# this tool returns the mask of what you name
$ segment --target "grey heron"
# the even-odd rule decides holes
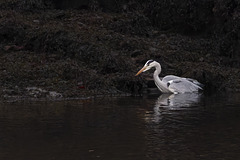
[[[187,78],[180,77],[172,75],[165,76],[165,77],[161,79],[160,80],[159,75],[161,72],[161,64],[153,60],[148,60],[145,64],[143,68],[134,76],[136,76],[143,72],[144,72],[154,67],[155,67],[156,70],[155,70],[153,75],[154,81],[159,90],[163,93],[172,93],[176,94],[181,93],[185,93],[198,92],[199,90],[203,90],[202,87],[203,85],[196,80],[195,79]]]

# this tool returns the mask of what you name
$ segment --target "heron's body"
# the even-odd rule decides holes
[[[161,65],[157,62],[152,60],[148,60],[150,61],[147,61],[143,68],[135,75],[139,75],[142,72],[144,72],[152,68],[153,67],[155,67],[156,70],[155,70],[153,75],[154,81],[159,90],[163,93],[186,93],[197,92],[200,90],[202,90],[201,83],[200,83],[196,80],[188,78],[184,78],[172,75],[165,76],[162,80],[159,77],[160,72],[161,74]]]

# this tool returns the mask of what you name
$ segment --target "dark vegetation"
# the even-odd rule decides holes
[[[146,80],[152,73],[144,73],[140,78],[133,75],[141,68],[148,59],[158,60],[162,65],[163,70],[161,75],[171,74],[194,78],[205,84],[205,91],[239,91],[240,87],[240,43],[239,39],[240,33],[240,3],[236,0],[177,0],[167,1],[163,0],[151,1],[144,0],[138,1],[123,0],[113,1],[105,0],[79,1],[73,0],[69,1],[23,0],[0,0],[0,91],[1,99],[38,98],[69,98],[84,97],[102,94],[138,94]]]

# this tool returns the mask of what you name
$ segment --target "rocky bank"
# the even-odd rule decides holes
[[[205,85],[205,92],[236,92],[240,90],[239,47],[239,19],[240,15],[238,3],[215,1],[206,1],[202,4],[194,1],[185,1],[181,4],[174,0],[171,4],[160,1],[150,3],[129,1],[120,2],[115,11],[106,11],[100,6],[101,2],[88,4],[83,7],[62,8],[56,7],[56,2],[49,3],[39,0],[32,1],[6,0],[0,3],[0,95],[2,101],[32,99],[47,99],[52,100],[89,97],[100,95],[140,95],[147,78],[152,76],[151,72],[145,73],[138,77],[133,76],[141,68],[148,59],[153,59],[160,62],[163,70],[161,76],[173,74],[179,76],[195,78]]]

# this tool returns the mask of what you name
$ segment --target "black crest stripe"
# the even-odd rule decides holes
[[[153,60],[149,60],[147,63],[148,65],[153,62]]]

